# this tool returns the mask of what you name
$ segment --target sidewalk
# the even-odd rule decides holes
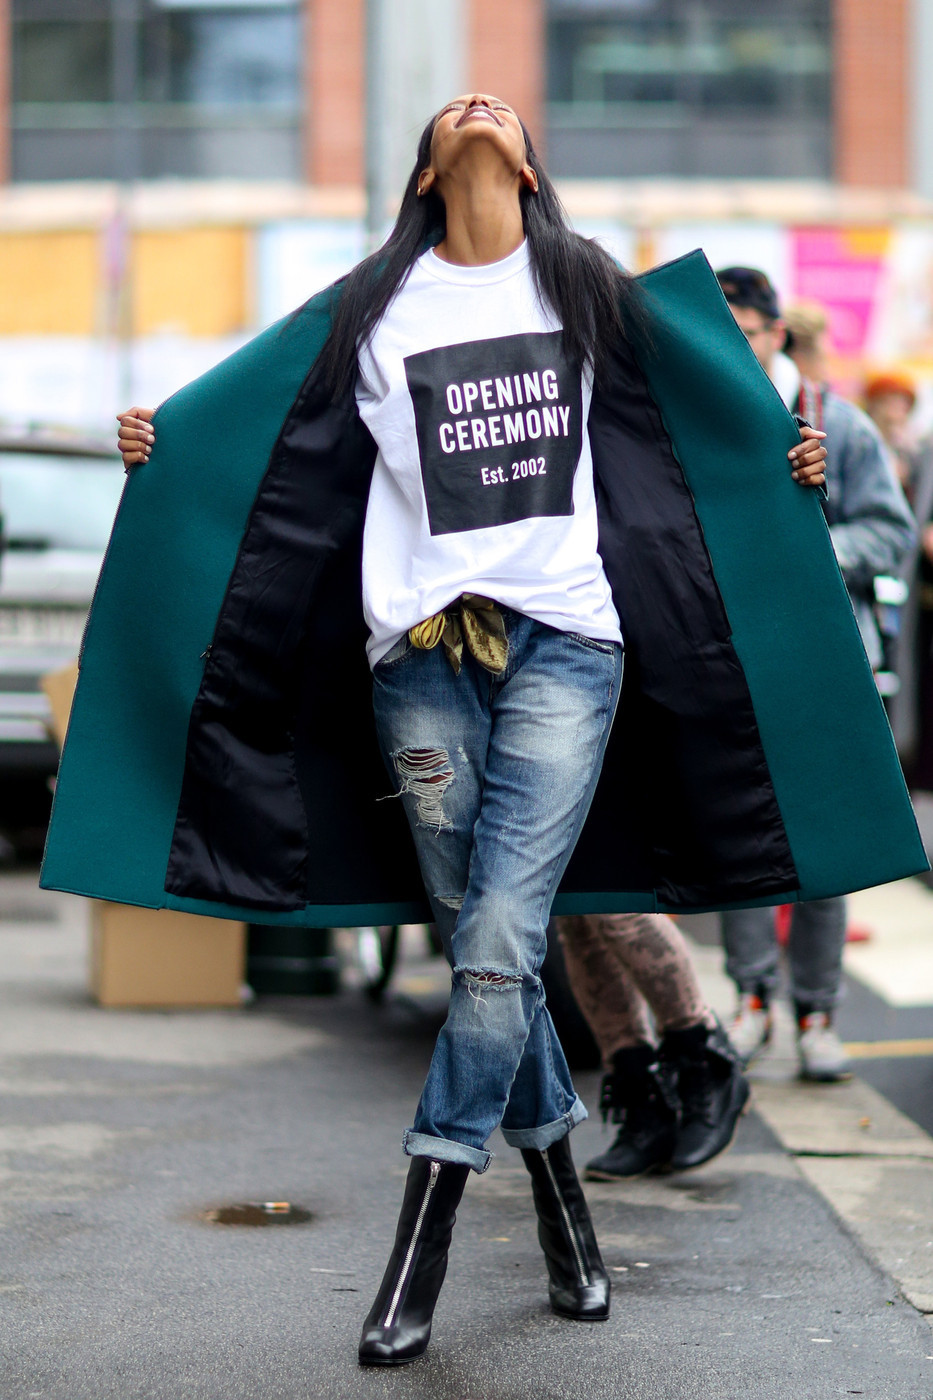
[[[814,1085],[798,1081],[792,1016],[783,1001],[775,1009],[775,1031],[771,1045],[750,1069],[754,1109],[794,1161],[800,1174],[819,1192],[879,1266],[893,1278],[903,1295],[933,1323],[933,1138],[860,1078],[839,1085]],[[871,940],[846,947],[845,970],[882,994],[891,1013],[924,1008],[923,1024],[933,1025],[933,894],[915,881],[908,880],[850,897],[850,921],[871,930]],[[734,1007],[735,991],[723,971],[720,948],[694,945],[693,952],[707,998],[725,1021]],[[882,1058],[892,1046],[896,1055],[930,1045],[923,1038],[897,1039],[882,1031],[876,1041],[850,1044],[855,1072],[874,1054]],[[898,1024],[896,1016],[888,1015],[887,1024]]]
[[[881,1400],[929,1400],[933,1392],[933,1330],[902,1290],[922,1304],[929,1287],[930,1191],[923,1222],[901,1219],[909,1176],[928,1183],[933,1164],[930,1140],[861,1085],[812,1091],[781,1082],[779,1053],[756,1084],[756,1111],[744,1119],[733,1151],[696,1173],[587,1188],[614,1288],[613,1318],[601,1327],[569,1323],[550,1315],[527,1178],[516,1156],[498,1142],[491,1171],[468,1184],[428,1358],[398,1372],[361,1372],[354,1361],[357,1336],[390,1246],[406,1168],[397,1143],[410,1117],[443,1005],[443,973],[436,962],[403,966],[391,1004],[374,1009],[353,989],[336,998],[262,1003],[238,1013],[110,1013],[91,1006],[84,991],[83,910],[77,901],[40,893],[26,880],[3,880],[0,896],[0,1394],[7,1400],[350,1400],[365,1396],[473,1400],[819,1400],[850,1394]],[[309,1223],[257,1230],[208,1224],[202,1212],[233,1202],[287,1200],[312,1212]],[[814,1113],[822,1150],[858,1156],[802,1158],[797,1139],[803,1110]],[[575,1133],[575,1155],[582,1162],[606,1141],[597,1117]],[[599,1076],[583,1075],[579,1091],[594,1106]],[[716,990],[713,954],[700,949],[706,980]],[[901,1256],[894,1229],[911,1243]]]

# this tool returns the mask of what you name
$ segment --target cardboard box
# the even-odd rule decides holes
[[[40,679],[40,685],[49,700],[52,712],[51,729],[59,748],[63,746],[78,676],[78,662],[75,662],[60,670],[44,674]]]
[[[152,910],[102,901],[91,901],[91,993],[102,1006],[175,1007],[239,1006],[245,973],[246,947],[246,924],[166,910]],[[78,675],[77,662],[41,677],[41,685],[51,703],[53,732],[59,746],[63,745]]]
[[[91,902],[91,993],[101,1005],[117,1007],[183,1007],[240,1006],[245,971],[246,924],[166,910],[154,910],[96,900]]]

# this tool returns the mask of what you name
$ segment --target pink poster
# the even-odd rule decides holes
[[[793,230],[791,236],[791,272],[793,283],[793,301],[817,301],[829,311],[831,345],[837,354],[855,358],[864,354],[881,287],[883,271],[891,237],[890,229],[884,228],[804,227]]]

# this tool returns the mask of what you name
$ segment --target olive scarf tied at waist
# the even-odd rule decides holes
[[[477,663],[493,675],[499,675],[504,671],[508,657],[508,640],[501,611],[495,602],[479,595],[463,594],[445,610],[438,612],[410,629],[409,638],[414,648],[432,650],[441,642],[455,674],[460,675],[464,642]]]

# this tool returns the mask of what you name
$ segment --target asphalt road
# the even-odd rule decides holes
[[[207,1013],[112,1012],[90,1006],[85,991],[84,932],[73,904],[0,884],[0,1079],[0,1395],[5,1400],[339,1400],[392,1395],[453,1400],[806,1400],[860,1394],[878,1400],[929,1400],[933,1392],[933,1333],[754,1113],[744,1121],[732,1152],[699,1172],[587,1188],[615,1290],[612,1319],[604,1325],[573,1324],[550,1315],[528,1184],[518,1158],[500,1143],[490,1172],[468,1184],[429,1356],[401,1372],[360,1371],[354,1359],[358,1334],[389,1250],[406,1167],[399,1148],[429,1056],[440,1006],[431,966],[404,969],[395,998],[376,1010],[355,990],[316,1001],[262,1001],[242,1011]],[[235,1202],[293,1201],[312,1213],[306,1224],[255,1229],[206,1223],[202,1212]],[[606,1140],[592,1119],[574,1134],[581,1162]],[[578,1083],[590,1105],[596,1101],[597,1075]]]

